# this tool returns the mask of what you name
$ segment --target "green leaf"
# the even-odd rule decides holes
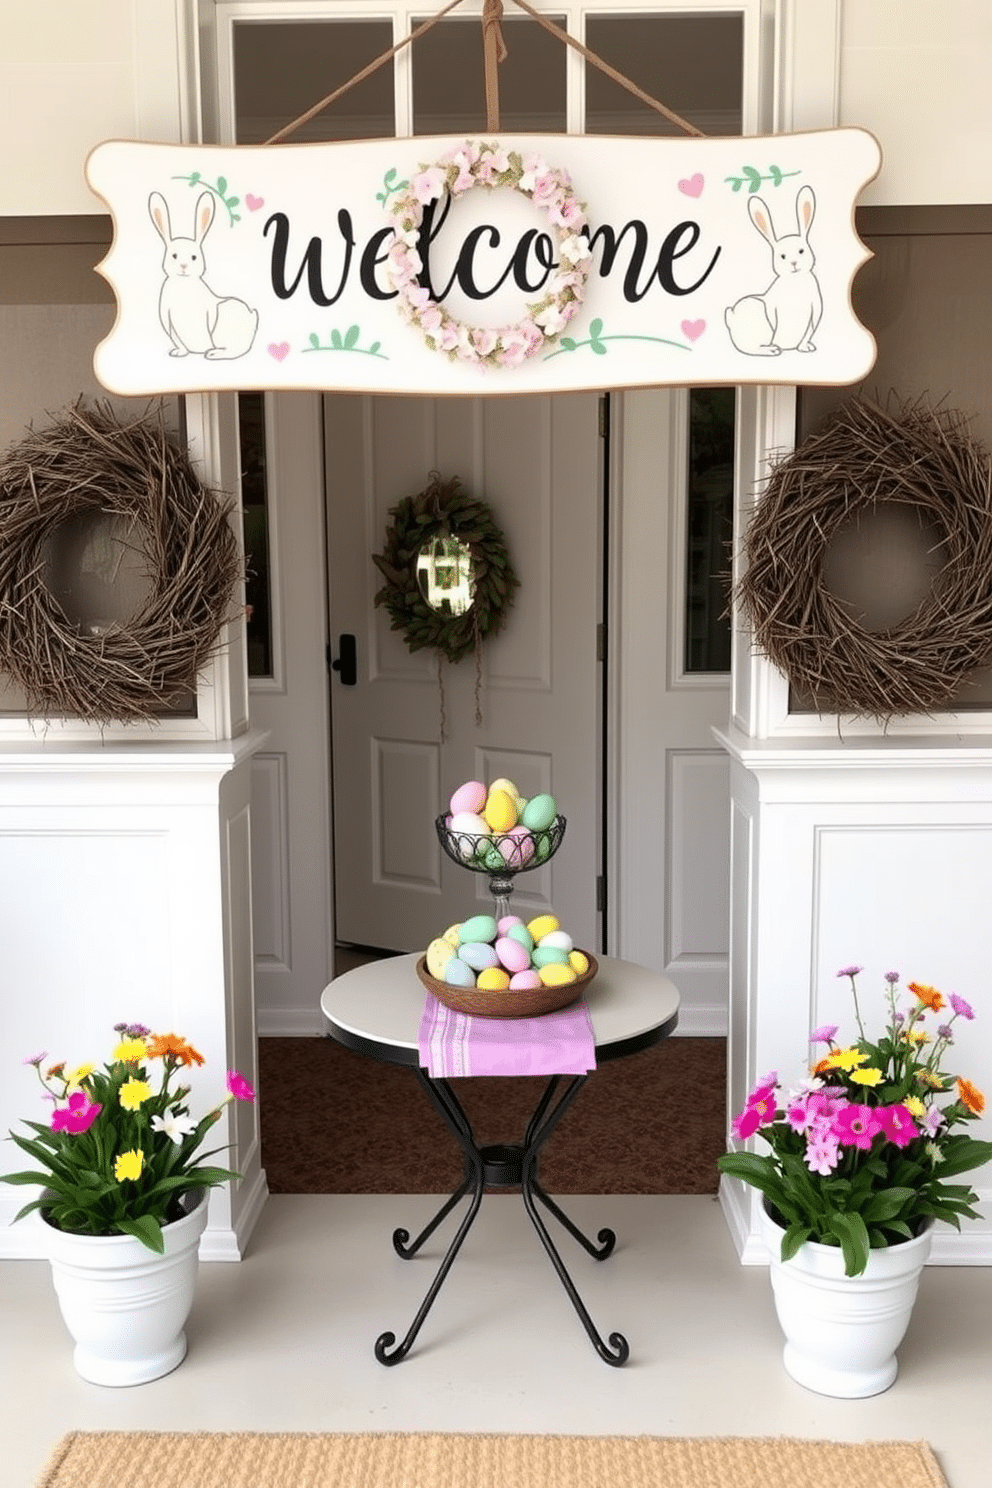
[[[769,175],[774,186],[779,186],[783,179],[781,169],[776,165],[773,164],[769,166]]]
[[[590,340],[590,348],[593,353],[599,355],[603,355],[607,354],[608,348],[599,340]]]
[[[340,331],[336,328],[331,330],[330,340],[332,348],[341,350],[343,346],[342,337]]]
[[[937,1176],[942,1179],[982,1165],[992,1160],[992,1143],[978,1141],[964,1136],[950,1139],[942,1145],[944,1157],[937,1170]]]
[[[596,340],[602,335],[603,323],[601,318],[596,318],[590,322],[589,331],[591,339]]]
[[[845,1274],[849,1276],[862,1274],[866,1267],[870,1250],[870,1244],[866,1226],[859,1214],[834,1211],[830,1216],[830,1229],[840,1242],[845,1262]]]
[[[369,347],[369,354],[374,355],[378,353],[380,348],[380,341],[376,341]]]
[[[781,1260],[786,1261],[792,1258],[809,1238],[813,1232],[809,1226],[797,1223],[793,1223],[784,1231],[781,1246]]]
[[[725,178],[726,183],[731,184],[733,193],[738,193],[741,189],[744,183],[742,178],[736,177]]]
[[[229,197],[225,204],[229,209],[232,209],[240,203],[240,198],[236,196]],[[235,220],[239,220],[235,215],[232,211],[232,216],[234,216]]]
[[[310,345],[315,349],[320,349],[319,336],[315,333],[310,333],[309,340]]]
[[[384,184],[389,185],[394,181],[397,174],[397,168],[394,167],[389,169],[384,176]]]
[[[228,182],[225,176],[219,176],[217,180],[216,187],[218,194],[222,197],[226,194]]]
[[[161,1223],[151,1215],[145,1214],[136,1219],[118,1219],[117,1224],[119,1230],[136,1238],[151,1250],[159,1254],[164,1254],[165,1249]]]
[[[888,1188],[877,1192],[871,1196],[861,1209],[861,1216],[866,1224],[883,1222],[895,1218],[899,1213],[915,1196],[914,1190],[909,1188]]]
[[[574,339],[566,336],[562,336],[559,341],[559,345],[565,350],[570,352],[576,350],[576,343]]]
[[[201,173],[198,171],[193,171],[189,177],[189,185],[193,186],[197,184],[201,181]]]
[[[360,330],[358,325],[351,325],[347,331],[344,338],[344,348],[348,350],[352,349],[356,344],[359,338]]]
[[[742,172],[745,178],[749,183],[748,187],[749,193],[754,193],[759,189],[761,182],[761,174],[753,167],[746,165],[742,167]]]

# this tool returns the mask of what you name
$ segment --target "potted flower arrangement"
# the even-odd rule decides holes
[[[228,1073],[226,1097],[197,1121],[189,1113],[185,1071],[205,1061],[188,1041],[174,1034],[155,1034],[141,1024],[119,1024],[110,1060],[100,1069],[88,1063],[69,1070],[63,1061],[45,1067],[45,1053],[24,1061],[35,1069],[51,1109],[48,1122],[24,1121],[34,1136],[10,1133],[11,1139],[37,1163],[37,1170],[0,1175],[5,1183],[40,1186],[43,1192],[20,1210],[15,1221],[38,1209],[46,1225],[47,1246],[62,1315],[76,1342],[74,1363],[81,1376],[98,1384],[129,1385],[156,1378],[179,1365],[186,1352],[184,1326],[192,1304],[199,1241],[207,1219],[206,1189],[241,1175],[205,1162],[212,1154],[199,1152],[205,1137],[231,1099],[255,1099],[248,1082],[235,1072]],[[160,1270],[153,1287],[147,1278]]]
[[[858,1000],[858,965],[837,972],[850,981],[858,1036],[850,1045],[837,1042],[838,1026],[817,1027],[809,1036],[816,1053],[807,1075],[784,1092],[774,1072],[758,1083],[731,1128],[740,1141],[759,1136],[770,1146],[770,1154],[730,1151],[717,1160],[720,1172],[757,1188],[763,1194],[762,1223],[769,1248],[776,1307],[787,1339],[784,1358],[787,1372],[809,1388],[832,1395],[866,1396],[887,1388],[896,1377],[895,1351],[906,1330],[936,1219],[960,1227],[961,1217],[976,1218],[974,1190],[952,1180],[992,1159],[992,1143],[975,1139],[961,1129],[982,1115],[986,1098],[969,1080],[941,1068],[954,1042],[954,1023],[975,1017],[966,999],[914,981],[907,984],[908,999],[900,996],[898,972],[885,973],[886,1025],[876,1042],[866,1036]],[[869,1341],[867,1320],[854,1327],[864,1309],[874,1313],[878,1338]]]

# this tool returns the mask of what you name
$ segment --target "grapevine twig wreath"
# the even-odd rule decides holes
[[[863,399],[852,399],[775,467],[744,536],[746,570],[735,595],[750,619],[755,642],[797,688],[808,692],[817,708],[886,720],[897,714],[924,713],[949,705],[964,677],[992,661],[992,467],[987,449],[968,434],[966,416],[919,401],[889,410]],[[914,506],[937,530],[943,564],[917,610],[891,629],[874,632],[864,628],[824,585],[824,561],[832,539],[848,520],[884,501]]]
[[[504,150],[497,144],[468,141],[430,165],[425,165],[391,201],[389,212],[395,236],[387,257],[387,274],[398,295],[398,306],[409,322],[422,332],[430,347],[458,360],[477,365],[516,367],[554,341],[581,307],[584,284],[591,265],[591,249],[582,232],[587,220],[566,170],[549,167],[539,156]],[[477,186],[493,189],[509,187],[530,197],[557,234],[557,266],[549,269],[538,299],[519,322],[494,329],[466,326],[435,302],[420,281],[424,266],[416,247],[426,205],[449,194],[453,199]]]
[[[75,718],[102,724],[149,719],[188,695],[232,612],[232,597],[244,569],[229,521],[231,505],[203,486],[185,452],[168,438],[161,412],[121,423],[107,404],[84,409],[78,402],[44,429],[31,432],[0,458],[0,665],[23,689],[29,716]],[[130,619],[112,623],[97,635],[68,617],[47,586],[48,552],[59,528],[75,515],[99,512],[126,521],[144,561],[151,590]]]

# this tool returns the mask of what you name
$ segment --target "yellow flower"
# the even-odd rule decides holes
[[[945,1088],[941,1079],[931,1071],[926,1069],[918,1069],[916,1072],[916,1077],[921,1084],[934,1091],[940,1091]]]
[[[133,1149],[118,1156],[115,1162],[115,1177],[119,1182],[128,1179],[136,1180],[140,1176],[144,1161],[144,1153],[140,1150]]]
[[[854,1070],[849,1077],[852,1082],[871,1087],[878,1085],[884,1078],[882,1071],[873,1067],[865,1069]]]
[[[914,1095],[907,1095],[903,1103],[910,1112],[915,1118],[920,1119],[926,1114],[926,1107],[923,1101],[918,1097]]]
[[[143,1039],[134,1038],[122,1040],[113,1051],[112,1057],[116,1062],[135,1063],[147,1058],[147,1046]]]
[[[147,1082],[132,1078],[121,1086],[119,1094],[120,1103],[123,1109],[129,1111],[137,1111],[141,1104],[153,1094],[152,1090]]]
[[[70,1086],[77,1086],[88,1076],[94,1071],[94,1064],[84,1064],[79,1066],[64,1077]]]
[[[907,1037],[908,1041],[916,1045],[923,1045],[931,1042],[931,1035],[924,1030],[920,1029],[913,1029],[908,1032]]]
[[[848,1072],[867,1061],[868,1055],[853,1047],[845,1049],[833,1051],[826,1058],[825,1062],[828,1068],[839,1069]]]

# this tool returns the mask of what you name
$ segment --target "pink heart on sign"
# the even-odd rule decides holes
[[[264,204],[264,199],[248,192],[245,197],[245,202],[248,210],[253,212],[261,208]]]
[[[278,344],[270,343],[267,349],[270,355],[280,362],[286,357],[290,350],[289,343],[283,342]]]
[[[691,197],[700,197],[704,186],[704,176],[697,172],[692,177],[680,179],[678,183],[678,189],[684,194]]]
[[[695,321],[683,320],[681,323],[681,328],[686,337],[691,341],[694,341],[702,335],[706,328],[706,322],[703,318]]]

